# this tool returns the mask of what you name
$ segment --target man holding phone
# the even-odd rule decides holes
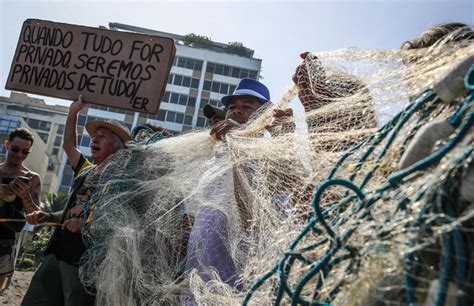
[[[41,180],[38,174],[28,169],[23,163],[31,151],[33,143],[33,135],[28,129],[22,128],[17,128],[10,133],[8,138],[4,144],[6,151],[6,158],[4,162],[0,164],[0,219],[25,220],[24,213],[29,214],[40,209]],[[0,222],[0,289],[2,288],[7,277],[12,276],[14,268],[13,265],[14,256],[13,252],[16,233],[21,231],[25,222],[6,222]]]

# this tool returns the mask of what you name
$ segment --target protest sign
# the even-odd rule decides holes
[[[24,22],[6,85],[6,89],[20,91],[71,100],[76,100],[81,93],[85,102],[152,114],[157,112],[166,84],[176,50],[173,39],[149,35],[95,28],[40,20],[29,19]]]

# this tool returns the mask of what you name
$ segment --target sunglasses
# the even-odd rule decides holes
[[[17,147],[11,147],[11,149],[10,150],[15,153],[20,153],[20,152],[24,155],[26,156],[30,154],[30,151],[28,150],[21,150]]]

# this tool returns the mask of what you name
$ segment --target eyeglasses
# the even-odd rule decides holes
[[[21,152],[22,154],[26,156],[30,154],[30,151],[28,150],[21,150],[17,147],[11,147],[11,151],[15,153],[19,153]]]

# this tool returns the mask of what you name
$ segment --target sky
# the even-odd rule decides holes
[[[193,33],[210,37],[213,41],[225,43],[230,42],[241,42],[247,47],[255,50],[255,57],[262,59],[262,82],[268,86],[274,100],[284,92],[291,84],[291,77],[300,60],[298,55],[304,51],[329,51],[350,47],[385,50],[398,49],[401,43],[418,35],[432,25],[447,22],[460,21],[474,26],[474,0],[399,0],[305,1],[291,0],[269,1],[262,0],[242,1],[179,1],[139,1],[103,0],[99,1],[73,0],[0,0],[0,96],[10,96],[9,92],[4,88],[23,21],[32,18],[96,27],[100,25],[107,26],[109,22],[117,22],[182,35]],[[47,103],[69,105],[71,102],[43,97]]]

